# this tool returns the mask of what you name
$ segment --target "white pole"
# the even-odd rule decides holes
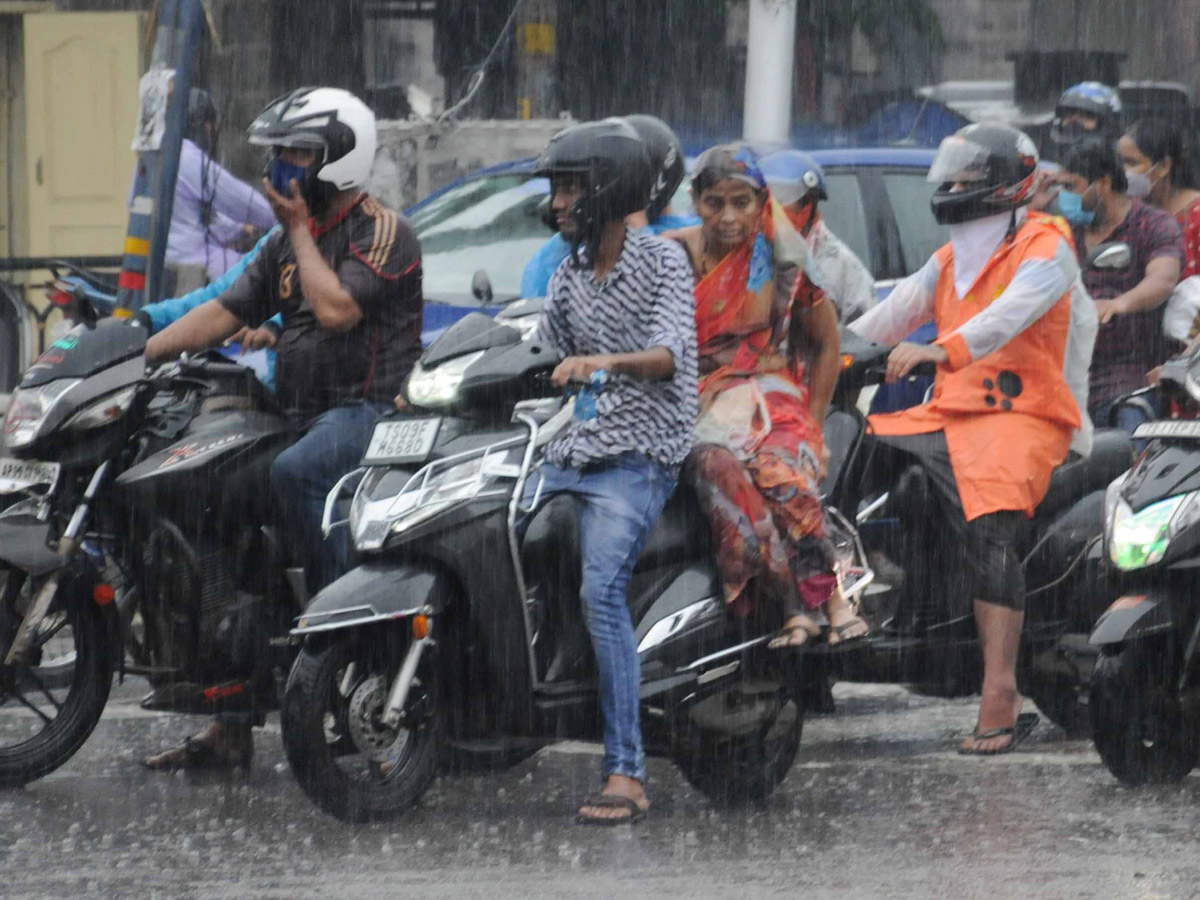
[[[749,0],[749,25],[744,107],[744,138],[749,142],[772,143],[787,142],[790,131],[794,52],[796,28],[796,0]]]

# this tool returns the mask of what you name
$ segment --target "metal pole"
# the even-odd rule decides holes
[[[167,106],[165,126],[160,147],[139,153],[122,268],[118,284],[118,300],[121,307],[136,309],[146,302],[158,299],[160,288],[190,91],[203,21],[202,0],[163,0],[150,70],[165,69],[174,71],[172,94]]]
[[[796,31],[796,0],[749,0],[749,27],[745,86],[743,135],[748,142],[781,143],[787,141],[790,132],[795,35]]]

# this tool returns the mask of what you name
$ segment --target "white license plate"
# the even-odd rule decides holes
[[[0,494],[11,493],[41,484],[55,484],[60,471],[60,464],[20,460],[8,458],[0,458]]]
[[[1200,439],[1200,420],[1163,420],[1144,423],[1136,428],[1133,434],[1134,439],[1149,439],[1153,438],[1172,439]]]
[[[371,440],[362,460],[363,465],[383,465],[424,462],[434,445],[441,422],[440,418],[406,419],[381,422],[376,425]]]

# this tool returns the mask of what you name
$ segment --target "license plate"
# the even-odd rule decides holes
[[[1133,434],[1134,439],[1164,438],[1169,439],[1200,439],[1200,420],[1167,420],[1143,423],[1136,428]]]
[[[424,462],[434,445],[441,422],[440,418],[406,419],[381,422],[376,425],[370,442],[362,461],[363,465],[385,465]]]
[[[11,493],[41,484],[54,484],[59,476],[60,464],[4,458],[0,458],[0,494]]]

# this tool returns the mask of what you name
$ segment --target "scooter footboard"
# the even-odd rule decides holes
[[[1114,602],[1098,620],[1089,640],[1092,645],[1104,647],[1169,631],[1176,627],[1178,617],[1169,594],[1162,590],[1152,590],[1144,594],[1134,594],[1123,596]]]
[[[409,564],[370,564],[357,567],[321,590],[298,619],[290,635],[298,636],[338,630],[403,618],[422,612],[437,614],[445,609],[452,593],[446,576],[432,568]]]

